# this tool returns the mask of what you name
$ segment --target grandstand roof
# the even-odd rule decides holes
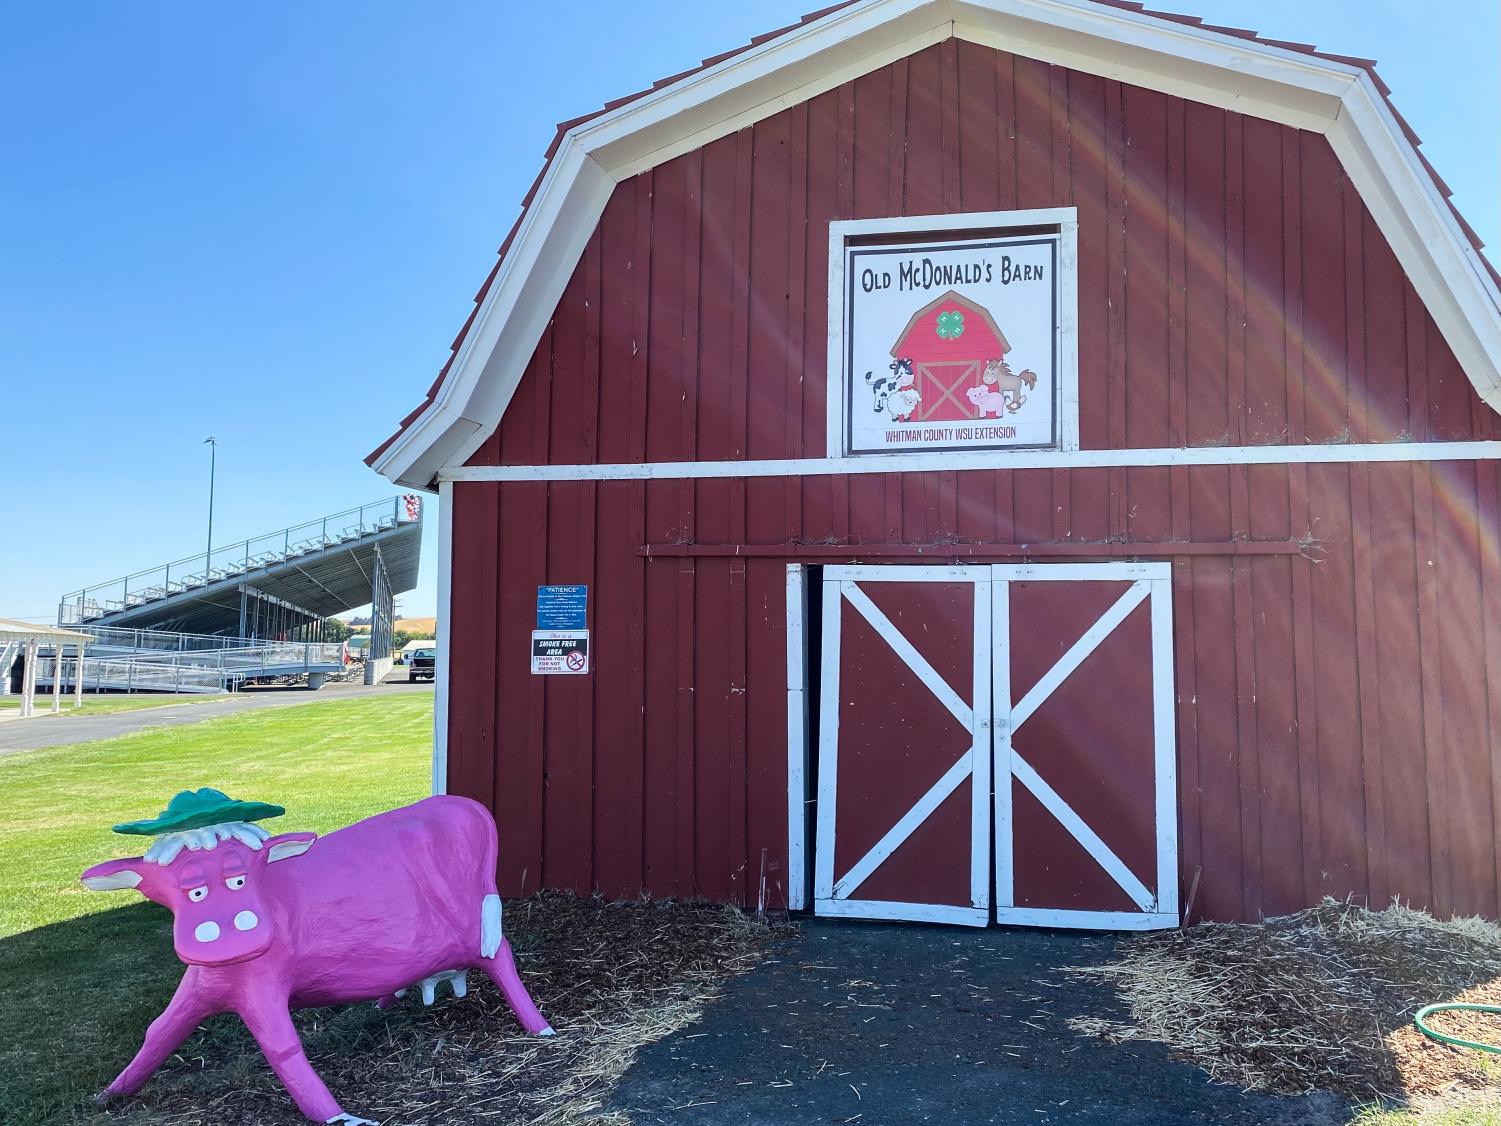
[[[325,617],[370,603],[376,566],[384,566],[391,591],[400,593],[416,586],[421,550],[421,500],[401,496],[329,516],[216,549],[207,560],[203,554],[70,594],[63,598],[59,615],[62,624],[105,625],[212,634],[238,632],[241,625],[242,590],[306,615]]]

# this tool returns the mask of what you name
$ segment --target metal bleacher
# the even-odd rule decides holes
[[[230,690],[248,681],[335,672],[343,667],[344,652],[342,643],[267,640],[111,627],[89,626],[89,632],[95,639],[83,661],[84,689],[94,691],[127,691],[214,692]],[[45,656],[38,661],[38,684],[50,686],[56,660]],[[71,659],[64,658],[64,681],[71,686],[77,673]]]
[[[420,552],[421,506],[417,498],[396,497],[305,522],[69,593],[60,602],[58,623],[69,627],[122,626],[205,634],[263,635],[266,631],[241,629],[240,588],[248,588],[309,618],[319,618],[369,603],[374,567],[384,566],[397,593],[414,587]]]
[[[422,504],[417,496],[398,496],[288,527],[70,593],[60,600],[58,624],[85,630],[96,638],[83,662],[82,676],[85,688],[136,690],[220,691],[248,681],[290,676],[321,677],[343,667],[343,646],[321,641],[322,622],[331,616],[369,603],[388,643],[394,594],[414,588],[420,559]],[[45,657],[38,663],[38,681],[51,683],[53,660]],[[75,681],[79,673],[71,659],[63,660],[64,681]]]

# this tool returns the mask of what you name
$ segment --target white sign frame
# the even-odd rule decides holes
[[[1077,208],[1056,208],[834,221],[830,223],[828,303],[826,456],[831,459],[878,459],[919,453],[939,459],[956,452],[951,445],[926,449],[907,447],[883,451],[850,451],[850,397],[847,393],[846,266],[852,242],[878,241],[881,236],[892,236],[892,242],[911,235],[961,238],[990,236],[1055,235],[1058,239],[1056,376],[1058,384],[1056,445],[999,446],[985,448],[1003,458],[1008,450],[1033,454],[1040,448],[1077,451],[1079,447],[1078,386]]]

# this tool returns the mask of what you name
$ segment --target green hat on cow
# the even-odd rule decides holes
[[[204,787],[194,791],[182,791],[175,795],[157,818],[114,825],[116,833],[135,835],[157,835],[194,829],[229,822],[248,822],[284,815],[284,807],[266,803],[234,800],[218,789]]]

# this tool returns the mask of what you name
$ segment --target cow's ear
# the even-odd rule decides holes
[[[146,863],[143,858],[135,857],[110,861],[96,865],[86,870],[81,876],[82,883],[89,889],[102,891],[132,889],[137,888],[142,882],[142,869]]]
[[[317,838],[317,833],[301,832],[281,835],[271,838],[267,843],[265,856],[267,864],[301,855],[308,850]]]

